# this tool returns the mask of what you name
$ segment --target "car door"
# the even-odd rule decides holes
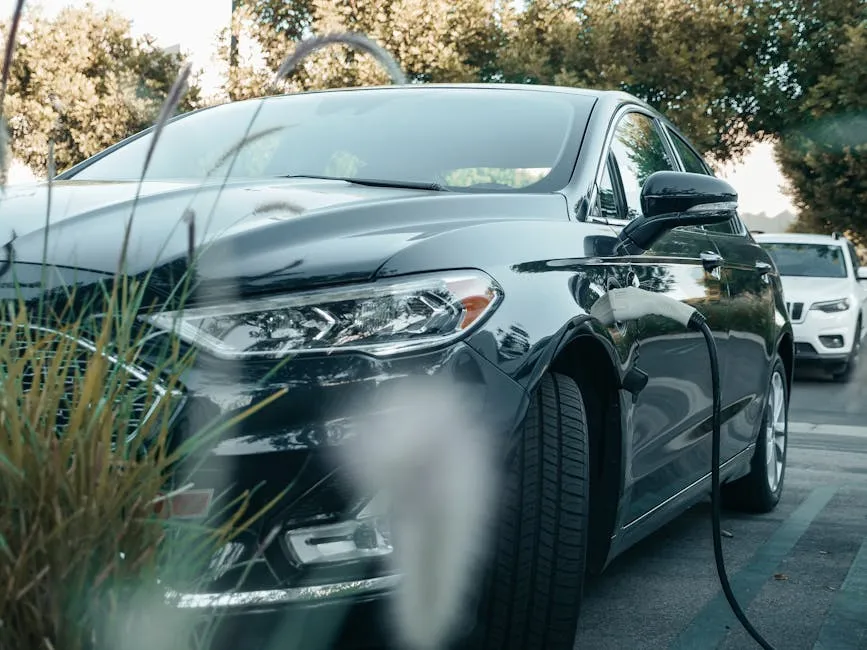
[[[626,527],[678,494],[708,471],[710,463],[709,426],[712,410],[710,364],[702,334],[685,331],[683,326],[669,319],[649,315],[624,325],[623,336],[629,339],[634,347],[635,368],[647,375],[647,384],[634,397],[625,439],[626,459],[622,526]],[[719,305],[722,284],[719,279],[719,256],[706,232],[699,229],[678,228],[665,235],[643,254],[623,256],[619,261],[629,265],[633,285],[692,305],[708,318],[712,328],[718,330],[720,349],[725,348],[724,332],[718,328],[719,313],[713,307]],[[638,106],[625,108],[615,119],[598,194],[608,222],[618,228],[641,214],[640,193],[644,181],[652,172],[676,169],[675,159],[654,115]]]
[[[721,458],[724,462],[746,448],[754,438],[762,415],[769,378],[771,356],[775,350],[774,295],[770,275],[773,271],[770,257],[752,238],[738,217],[727,222],[703,227],[722,257],[722,277],[725,287],[720,302],[722,325],[727,333],[726,363],[722,373],[722,425]],[[665,128],[685,171],[713,175],[709,167],[686,139],[668,124]]]

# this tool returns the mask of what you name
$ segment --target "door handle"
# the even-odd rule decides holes
[[[717,269],[723,265],[724,261],[723,257],[717,253],[708,251],[700,253],[700,257],[704,268],[707,272],[711,272]]]
[[[761,261],[757,261],[755,264],[756,271],[762,276],[765,276],[771,272],[773,268],[771,264]]]

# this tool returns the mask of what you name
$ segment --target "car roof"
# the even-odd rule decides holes
[[[545,92],[586,96],[615,103],[621,103],[628,102],[640,105],[656,113],[658,111],[642,100],[623,91],[594,89],[590,88],[524,83],[526,84],[490,82],[486,83],[419,83],[363,86],[332,88],[274,95],[266,97],[255,97],[250,99],[261,99],[271,97],[283,97],[294,95],[340,92],[377,92],[393,90],[410,90],[421,91],[439,89],[470,89],[494,91],[499,90],[504,90],[534,92]]]
[[[841,236],[837,237],[832,235],[816,234],[788,233],[762,233],[753,235],[756,242],[770,242],[804,244],[843,245],[849,240]]]

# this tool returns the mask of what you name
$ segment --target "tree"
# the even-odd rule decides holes
[[[867,8],[861,22],[843,27],[827,64],[826,72],[811,79],[798,110],[776,147],[777,159],[789,184],[793,201],[799,209],[799,218],[794,227],[799,231],[828,233],[842,230],[862,245],[867,243],[867,161]]]
[[[310,32],[313,19],[313,0],[234,0],[231,27],[220,35],[220,58],[228,64],[228,73],[224,88],[231,100],[260,96],[267,93],[273,76],[283,59],[291,52],[294,43]],[[231,36],[237,37],[237,52],[232,53]],[[257,65],[259,57],[264,65]]]
[[[867,7],[863,0],[640,0],[530,0],[511,24],[502,59],[504,80],[621,89],[641,97],[671,117],[703,151],[719,162],[738,157],[755,139],[777,139],[776,154],[800,212],[799,229],[824,232],[843,230],[867,244],[867,213],[862,208],[867,198],[867,58],[864,35]]]
[[[755,138],[765,136],[766,128],[762,99],[774,86],[772,73],[779,62],[769,46],[768,34],[774,30],[773,3],[755,0],[720,3],[716,0],[533,0],[515,17],[503,55],[504,80],[528,83],[549,83],[626,91],[638,96],[669,116],[702,151],[721,161],[740,155]]]
[[[232,98],[254,96],[264,92],[280,62],[294,48],[294,42],[305,35],[347,31],[361,32],[376,41],[394,55],[410,79],[421,82],[475,81],[493,75],[495,58],[500,45],[501,32],[498,23],[497,0],[341,0],[303,0],[281,3],[274,0],[245,0],[236,14],[236,27],[246,39],[254,39],[264,58],[265,68],[257,70],[250,61],[242,61],[230,75],[227,90]],[[320,88],[388,83],[387,76],[371,57],[338,46],[312,55],[289,84],[295,89]]]
[[[13,154],[36,171],[46,172],[49,139],[54,138],[57,169],[63,169],[152,124],[181,64],[178,55],[165,53],[150,40],[130,36],[130,22],[114,11],[96,11],[91,4],[81,8],[66,8],[52,18],[33,12],[26,14],[19,29],[5,104]],[[198,90],[194,85],[184,98],[181,110],[191,109],[198,101]]]

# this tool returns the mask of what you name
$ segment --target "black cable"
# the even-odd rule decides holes
[[[705,319],[696,311],[688,322],[691,328],[699,330],[703,335],[706,342],[711,365],[713,405],[712,410],[712,462],[711,472],[712,488],[711,492],[713,541],[715,561],[720,583],[727,601],[736,617],[749,635],[765,650],[774,650],[773,646],[756,630],[748,619],[737,601],[730,585],[726,571],[722,548],[721,525],[720,462],[721,432],[721,392],[718,357],[715,339]]]

